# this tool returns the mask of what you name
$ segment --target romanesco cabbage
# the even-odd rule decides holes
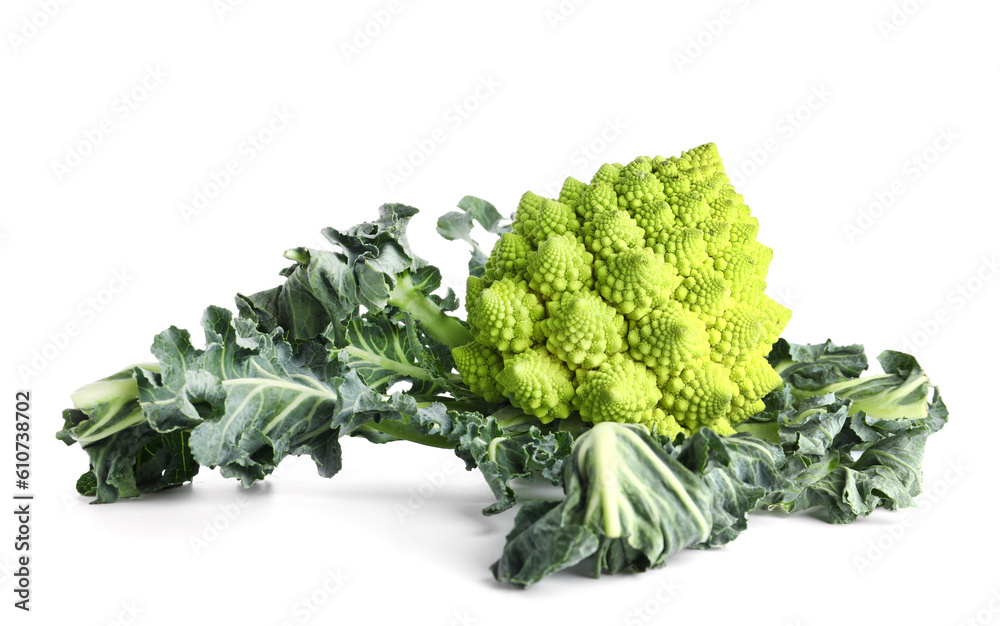
[[[641,423],[665,435],[692,434],[704,425],[722,434],[734,433],[733,426],[764,409],[762,398],[782,382],[765,358],[792,314],[763,293],[772,250],[756,241],[759,225],[725,174],[715,144],[705,144],[675,157],[640,157],[627,164],[602,164],[589,184],[568,177],[557,199],[543,198],[529,191],[523,195],[513,217],[512,232],[502,234],[485,263],[483,277],[470,281],[467,305],[474,343],[454,349],[454,362],[468,387],[491,402],[506,396],[514,405],[545,422],[578,414],[584,421]]]

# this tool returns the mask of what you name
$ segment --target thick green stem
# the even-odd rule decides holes
[[[428,435],[420,432],[407,422],[394,420],[387,420],[377,423],[372,422],[360,427],[354,431],[372,430],[404,440],[423,445],[444,449],[450,449],[455,448],[455,443],[440,435]]]
[[[421,326],[430,337],[452,348],[467,344],[473,340],[471,333],[460,320],[447,314],[424,294],[414,287],[408,273],[404,273],[398,277],[396,284],[390,295],[388,303],[409,313]]]
[[[89,421],[72,436],[83,446],[88,445],[145,421],[138,400],[138,387],[135,377],[135,367],[157,372],[161,371],[158,363],[141,363],[126,368],[108,377],[83,386],[70,395],[76,409],[88,415]]]
[[[832,383],[818,390],[804,390],[792,387],[791,392],[795,398],[802,399],[832,392],[840,399],[848,399],[852,401],[849,413],[853,414],[863,410],[867,415],[880,419],[917,419],[926,417],[929,409],[928,400],[929,379],[926,375],[916,376],[905,380],[897,374],[883,374],[858,378],[854,378]]]

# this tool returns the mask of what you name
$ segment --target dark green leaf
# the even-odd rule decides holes
[[[600,544],[597,535],[583,525],[564,522],[562,513],[563,505],[558,502],[535,501],[524,504],[516,515],[514,528],[506,537],[506,546],[500,559],[490,567],[496,579],[520,588],[524,588],[559,570],[575,565],[598,551]]]
[[[772,348],[768,360],[777,373],[795,388],[805,390],[817,390],[831,383],[848,378],[857,378],[869,365],[862,345],[858,344],[839,346],[829,340],[821,344],[792,344],[783,339],[779,339]]]
[[[472,236],[473,222],[478,222],[486,231],[497,235],[511,231],[511,225],[503,223],[503,218],[493,205],[486,201],[472,196],[466,196],[457,204],[461,211],[450,212],[440,217],[437,223],[437,232],[447,240],[463,240],[470,244],[473,252],[469,264],[469,275],[479,277],[483,275],[485,262],[487,258],[486,254]]]
[[[519,521],[493,571],[498,580],[527,587],[546,575],[570,566],[589,556],[594,556],[594,574],[627,570],[643,571],[661,565],[667,557],[686,547],[707,542],[713,534],[714,497],[709,484],[675,458],[642,426],[603,421],[581,435],[563,469],[565,499],[556,505],[534,505]]]
[[[723,437],[705,427],[684,441],[676,451],[679,460],[688,468],[702,476],[711,488],[713,499],[713,528],[711,536],[703,543],[694,547],[706,547],[726,544],[736,538],[747,526],[748,513],[756,508],[768,493],[787,488],[789,484],[780,471],[785,461],[781,448],[745,432]]]

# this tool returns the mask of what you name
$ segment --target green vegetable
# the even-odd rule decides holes
[[[782,339],[777,342],[768,358],[777,373],[791,385],[791,392],[797,399],[832,393],[838,398],[852,400],[851,413],[863,411],[870,416],[883,419],[922,418],[927,416],[928,408],[927,400],[931,391],[929,378],[911,355],[894,351],[884,351],[877,358],[883,370],[884,375],[856,378],[868,366],[862,346],[838,346],[829,341],[815,346],[790,344]]]
[[[563,500],[523,502],[493,575],[520,588],[589,558],[594,574],[654,568],[681,549],[724,545],[746,530],[749,512],[763,506],[789,511],[822,510],[831,522],[849,522],[876,509],[911,506],[920,489],[920,466],[926,438],[947,421],[947,409],[914,358],[891,350],[879,356],[885,374],[860,378],[868,363],[861,346],[799,345],[777,339],[791,313],[762,294],[771,251],[756,242],[757,223],[726,179],[714,145],[707,144],[679,156],[603,165],[588,184],[568,178],[557,200],[525,193],[510,224],[486,201],[467,196],[437,223],[439,234],[471,245],[464,321],[454,292],[440,290],[441,272],[415,255],[405,232],[417,209],[394,203],[380,207],[378,219],[345,230],[325,229],[332,249],[296,248],[287,252],[282,284],[263,292],[235,296],[236,312],[214,306],[204,310],[201,348],[186,330],[170,327],[155,337],[151,350],[157,361],[128,367],[76,391],[57,437],[86,451],[91,466],[77,481],[77,490],[103,504],[191,482],[204,465],[249,485],[266,478],[288,455],[309,455],[321,476],[334,476],[342,467],[341,436],[361,437],[377,444],[404,441],[451,450],[481,474],[497,500],[482,511],[492,515],[518,504],[517,481],[541,478],[563,488]],[[471,236],[475,223],[499,238],[488,255]]]
[[[727,543],[746,526],[745,516],[769,490],[783,483],[777,469],[783,459],[781,449],[745,434],[723,438],[706,428],[674,450],[666,438],[658,438],[641,425],[601,422],[580,436],[575,443],[571,461],[563,465],[565,499],[557,503],[533,502],[521,507],[501,558],[491,568],[499,580],[525,588],[547,575],[591,557],[594,576],[627,570],[642,571],[662,565],[666,558],[687,547],[705,547]]]
[[[881,507],[893,510],[914,505],[920,490],[922,456],[927,437],[947,421],[947,410],[937,392],[923,400],[923,419],[880,419],[867,415],[849,399],[838,399],[834,393],[798,398],[789,384],[766,396],[767,409],[736,428],[746,431],[724,437],[706,428],[675,441],[651,433],[642,426],[603,421],[577,438],[571,460],[563,465],[565,499],[559,502],[531,503],[521,507],[501,558],[492,566],[496,578],[523,588],[554,572],[592,557],[594,575],[625,570],[642,571],[662,564],[667,557],[685,547],[701,548],[729,543],[747,527],[747,514],[759,506],[793,512],[816,508],[832,523],[848,523]],[[828,358],[823,376],[827,385],[885,379],[880,377],[854,378],[863,368],[834,365],[835,358]],[[776,345],[778,355],[792,350],[814,352],[813,364],[842,351],[828,343],[817,346]],[[851,358],[866,365],[862,346],[850,347]]]
[[[339,436],[361,436],[378,443],[403,440],[455,450],[471,467],[479,467],[499,500],[487,510],[495,513],[515,503],[508,483],[513,477],[531,478],[537,471],[558,483],[558,469],[573,441],[569,433],[546,428],[537,420],[510,434],[501,428],[524,414],[498,398],[482,399],[454,374],[451,347],[469,341],[466,323],[447,313],[458,307],[454,294],[436,295],[441,273],[412,253],[404,233],[415,208],[385,204],[378,220],[343,231],[323,231],[337,250],[296,249],[285,254],[296,263],[282,272],[286,282],[272,290],[236,298],[239,317],[220,307],[208,307],[203,318],[205,348],[195,348],[187,331],[172,327],[156,337],[152,350],[159,364],[132,367],[78,390],[59,437],[69,444],[80,443],[92,458],[85,489],[102,503],[189,481],[200,466],[215,467],[249,485],[268,476],[286,455],[311,455],[321,476],[333,476],[342,466]],[[162,471],[155,477],[146,457],[157,454],[156,444],[165,450],[156,457]],[[401,381],[410,384],[406,392],[391,389]],[[183,461],[186,472],[173,469]]]
[[[514,215],[511,233],[497,228],[496,216],[475,204],[440,220],[450,237],[464,239],[474,246],[467,319],[476,343],[456,348],[456,364],[467,385],[489,399],[504,396],[519,408],[546,421],[577,414],[589,422],[639,423],[667,436],[695,432],[704,425],[722,434],[734,433],[733,426],[763,409],[762,398],[782,382],[764,357],[789,320],[790,312],[764,294],[764,281],[773,252],[756,240],[759,225],[725,174],[715,144],[705,144],[676,157],[640,157],[625,165],[605,164],[588,184],[568,178],[558,199],[549,199],[525,192]],[[483,252],[468,234],[474,219],[501,236],[477,273]],[[548,386],[538,384],[539,377],[559,382]],[[557,359],[535,357],[546,351]]]

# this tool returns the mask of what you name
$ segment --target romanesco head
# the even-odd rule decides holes
[[[674,157],[640,157],[627,164],[602,164],[588,183],[567,177],[557,198],[544,198],[529,191],[523,195],[514,214],[513,231],[500,237],[486,262],[482,278],[469,282],[468,317],[476,342],[454,350],[456,368],[472,391],[491,401],[506,397],[516,406],[546,422],[577,413],[585,420],[642,423],[670,437],[706,426],[727,435],[735,425],[763,408],[762,397],[781,383],[765,357],[789,321],[790,311],[763,293],[773,250],[757,241],[760,226],[727,177],[715,144],[705,144]]]

